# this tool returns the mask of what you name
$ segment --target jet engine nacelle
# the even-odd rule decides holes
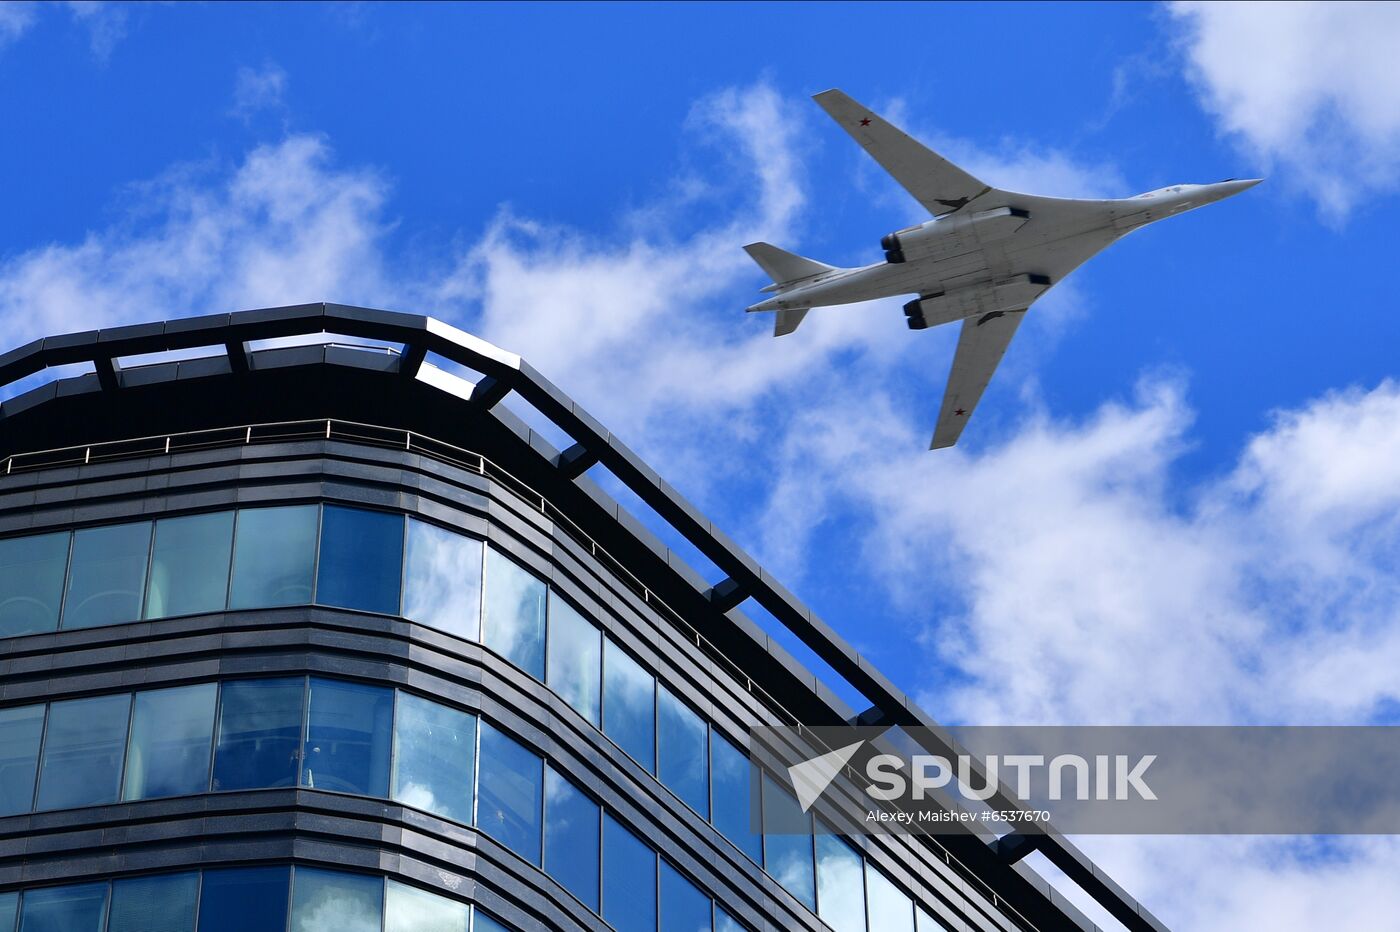
[[[889,263],[899,263],[930,258],[945,258],[976,249],[983,245],[1011,235],[1029,220],[1029,212],[1009,206],[966,215],[957,215],[931,221],[886,235],[880,242]]]
[[[1049,288],[1051,281],[1046,275],[1026,274],[999,282],[968,287],[941,294],[925,296],[907,303],[904,308],[909,329],[920,330],[970,317],[993,313],[1025,309]]]

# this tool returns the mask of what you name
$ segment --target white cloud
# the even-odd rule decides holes
[[[280,111],[285,108],[284,97],[286,91],[287,77],[285,70],[275,64],[269,63],[259,68],[241,67],[236,75],[232,113],[247,122],[256,113],[266,111]]]
[[[125,37],[129,12],[126,4],[104,0],[68,0],[66,5],[74,20],[88,30],[90,46],[94,55],[100,60],[106,60],[119,42]]]
[[[35,4],[27,2],[0,3],[0,49],[19,38],[33,24],[35,16]]]
[[[1400,46],[1400,6],[1394,3],[1266,2],[1176,2],[1169,6],[1180,32],[1190,71],[1206,108],[1216,117],[1222,130],[1236,139],[1265,166],[1281,166],[1296,186],[1307,191],[1330,221],[1339,222],[1368,194],[1393,194],[1400,186],[1400,81],[1395,76],[1394,50]]]
[[[43,245],[0,263],[0,327],[14,345],[47,334],[219,310],[325,300],[389,303],[392,296],[383,284],[380,212],[387,192],[384,182],[371,172],[335,168],[325,141],[313,136],[292,136],[279,143],[254,149],[230,172],[215,166],[184,166],[130,191],[134,221],[89,233],[81,243]]]

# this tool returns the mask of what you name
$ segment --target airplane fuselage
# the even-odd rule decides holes
[[[777,295],[747,309],[751,311],[776,311],[849,304],[902,295],[916,295],[927,300],[938,298],[949,308],[945,322],[974,314],[1008,298],[997,297],[998,288],[1009,282],[1023,285],[1015,294],[1017,301],[1028,296],[1033,301],[1084,262],[1121,237],[1148,224],[1227,197],[1254,184],[1250,181],[1229,181],[1211,185],[1178,185],[1126,199],[1102,200],[1063,199],[990,192],[996,198],[975,198],[956,214],[886,236],[886,261],[856,268],[835,269],[782,289]]]

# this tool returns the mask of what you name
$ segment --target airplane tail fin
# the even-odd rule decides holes
[[[767,291],[781,290],[783,286],[833,270],[832,266],[791,253],[766,243],[759,242],[747,245],[743,248],[750,256],[773,280],[774,284],[762,290]]]

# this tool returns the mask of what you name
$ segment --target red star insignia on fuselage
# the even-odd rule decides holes
[[[953,412],[955,416],[964,416],[966,413],[965,409],[959,408]]]
[[[860,121],[860,125],[864,127],[865,126],[869,126],[872,121],[868,118],[862,118]]]

